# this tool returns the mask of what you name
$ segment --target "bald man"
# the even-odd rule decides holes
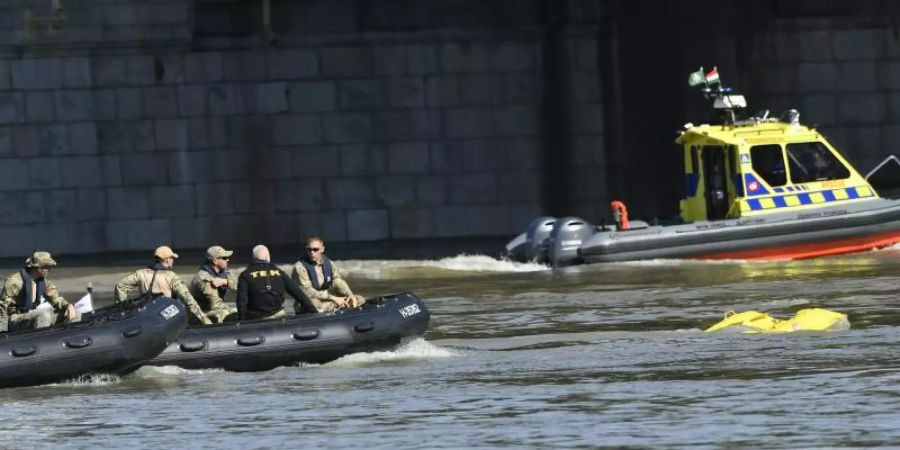
[[[236,303],[240,320],[267,319],[277,319],[285,316],[283,305],[285,291],[292,296],[300,307],[295,308],[296,314],[307,312],[312,313],[316,312],[315,307],[301,291],[297,285],[291,281],[288,275],[271,262],[270,251],[265,245],[257,245],[252,250],[252,257],[253,261],[241,274],[238,279],[238,289]]]

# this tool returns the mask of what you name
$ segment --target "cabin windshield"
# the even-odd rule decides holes
[[[817,181],[847,179],[850,175],[850,171],[820,142],[808,142],[804,143],[787,144],[787,151],[791,182],[797,184]]]
[[[781,145],[771,144],[768,145],[760,145],[752,147],[750,150],[753,170],[761,177],[772,187],[776,187],[786,185],[787,179]]]

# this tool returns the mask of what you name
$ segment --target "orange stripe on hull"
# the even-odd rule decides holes
[[[689,257],[689,259],[735,259],[758,260],[787,260],[804,259],[868,251],[878,248],[884,248],[900,242],[900,231],[892,231],[892,232],[853,238],[781,246],[777,247],[745,250],[700,256]]]

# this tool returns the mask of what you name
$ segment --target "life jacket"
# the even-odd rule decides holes
[[[36,293],[32,293],[32,279],[28,273],[27,269],[23,268],[20,272],[23,280],[23,288],[17,303],[17,308],[20,313],[24,313],[33,310],[38,306],[37,304],[46,291],[46,280],[42,277],[36,280],[35,279],[36,289]]]
[[[213,276],[219,278],[223,279],[228,280],[228,275],[229,271],[225,270],[220,273],[216,273],[214,269],[207,263],[205,263],[200,266],[200,269],[209,273]],[[227,284],[223,286],[216,289],[220,298],[224,299],[227,292]]]
[[[306,258],[301,258],[300,262],[303,264],[307,272],[313,288],[320,291],[324,291],[330,288],[333,282],[333,274],[332,263],[327,257],[323,256],[322,267],[324,279],[320,286],[315,270],[316,264]]]

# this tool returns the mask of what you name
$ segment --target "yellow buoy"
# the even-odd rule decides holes
[[[732,327],[740,328],[746,333],[781,333],[797,331],[840,331],[849,329],[850,325],[846,314],[840,313],[822,308],[807,308],[797,312],[793,318],[785,320],[776,319],[767,314],[752,310],[740,313],[732,311],[726,312],[723,320],[706,329],[705,332],[710,332]]]

